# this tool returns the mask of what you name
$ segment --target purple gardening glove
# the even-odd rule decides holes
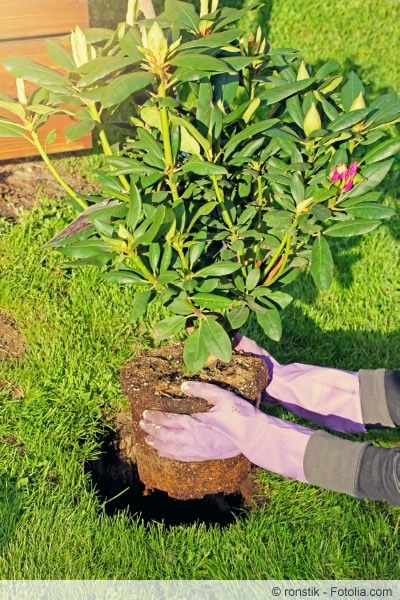
[[[266,390],[267,399],[271,397],[288,410],[302,418],[339,432],[350,433],[366,433],[366,428],[362,416],[358,373],[298,363],[286,365],[281,365],[265,350],[259,346],[252,340],[238,334],[235,338],[235,349],[244,351],[258,356],[264,360],[270,373],[269,381]]]
[[[181,386],[185,394],[205,399],[214,406],[207,412],[185,415],[146,410],[140,423],[141,428],[147,433],[146,440],[161,456],[182,461],[198,461],[232,457],[241,453],[256,465],[271,471],[303,482],[307,481],[304,474],[303,461],[306,446],[314,431],[293,423],[283,421],[264,413],[240,397],[215,385],[199,382],[186,382]]]

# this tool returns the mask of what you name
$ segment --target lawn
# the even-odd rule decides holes
[[[282,478],[264,471],[257,474],[263,506],[238,515],[225,527],[198,522],[173,526],[124,510],[110,514],[109,504],[97,495],[85,464],[98,456],[106,427],[126,402],[119,390],[119,371],[123,363],[152,342],[151,321],[129,325],[129,313],[135,291],[102,281],[99,273],[89,268],[72,271],[60,269],[60,257],[41,246],[73,216],[67,202],[41,196],[39,205],[12,227],[5,223],[0,231],[0,307],[15,318],[28,350],[19,360],[0,363],[0,578],[13,579],[400,579],[399,542],[400,509],[386,504],[354,499]],[[291,286],[296,300],[284,312],[284,333],[281,343],[270,343],[252,323],[245,332],[269,348],[280,362],[300,361],[356,370],[363,368],[397,368],[400,364],[400,272],[400,216],[367,236],[335,244],[335,282],[329,291],[318,295],[306,273]],[[292,0],[279,0],[262,9],[261,20],[273,45],[302,48],[306,62],[314,64],[331,57],[346,62],[346,69],[355,66],[369,79],[371,96],[379,90],[400,89],[395,28],[399,20],[400,4],[367,0],[313,2],[306,0],[300,4]],[[396,207],[399,165],[385,184],[386,202]],[[362,437],[387,446],[400,444],[400,434],[375,432]],[[77,158],[83,173],[91,165],[90,158]]]

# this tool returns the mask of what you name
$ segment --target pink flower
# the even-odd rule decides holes
[[[346,192],[352,189],[355,175],[357,171],[358,165],[355,160],[348,168],[344,162],[340,164],[331,171],[330,178],[330,182],[342,181],[342,191]]]

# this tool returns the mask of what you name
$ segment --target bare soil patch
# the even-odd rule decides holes
[[[6,312],[0,309],[0,361],[7,361],[18,358],[24,354],[26,349],[25,341],[22,335],[18,330],[17,324],[14,318]]]
[[[40,194],[56,198],[65,197],[66,193],[48,170],[45,164],[39,159],[19,160],[11,161],[7,163],[0,162],[0,218],[4,218],[14,223],[18,221],[21,212],[32,209],[37,199]],[[89,182],[81,173],[77,175],[71,166],[71,171],[67,172],[58,166],[59,171],[69,185],[79,192],[86,194],[95,189],[95,185]]]

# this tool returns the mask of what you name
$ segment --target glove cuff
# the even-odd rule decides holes
[[[360,388],[360,394],[361,408],[364,424],[369,428],[383,427],[384,428],[395,428],[396,424],[393,421],[389,412],[385,384],[385,369],[379,369],[375,370],[360,370],[359,374]]]
[[[316,431],[311,437],[306,448],[304,458],[304,471],[307,481],[312,484],[323,488],[357,497],[357,486],[360,463],[362,457],[366,449],[370,444],[369,442],[354,442],[337,437],[323,431]]]

